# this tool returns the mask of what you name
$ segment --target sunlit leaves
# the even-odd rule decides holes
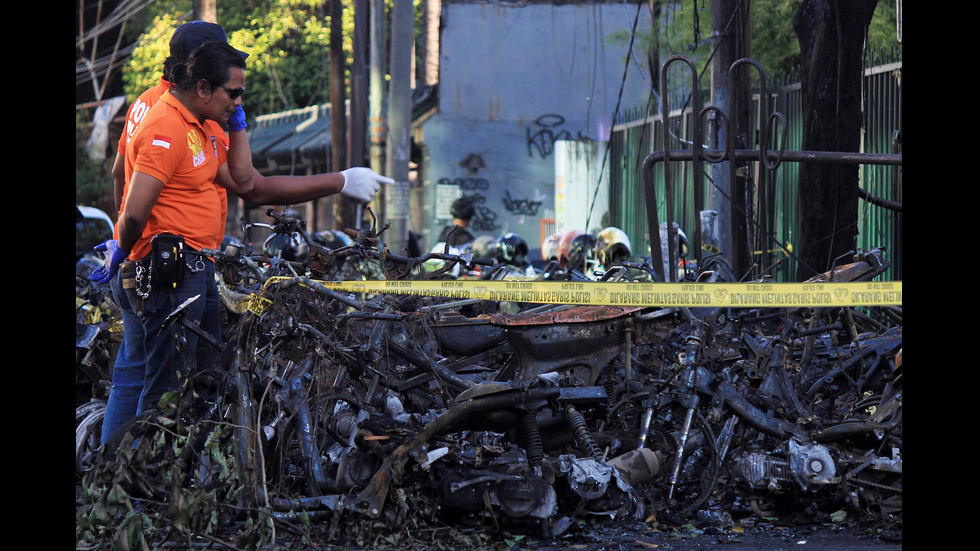
[[[322,0],[244,0],[240,2],[218,4],[218,21],[225,29],[230,44],[249,54],[246,81],[247,92],[243,101],[248,117],[322,103],[326,100],[329,80],[329,3]],[[156,15],[141,36],[139,45],[123,72],[127,96],[132,100],[143,91],[159,82],[163,63],[169,53],[169,38],[188,8],[179,2],[175,8],[170,4],[146,8],[170,10]],[[350,60],[353,13],[350,0],[344,0],[343,28],[345,59]]]
[[[180,24],[177,13],[162,13],[152,19],[147,28],[142,34],[130,60],[123,69],[124,89],[129,100],[133,100],[147,89],[158,84],[162,74],[163,63],[169,55],[169,41],[175,28]]]

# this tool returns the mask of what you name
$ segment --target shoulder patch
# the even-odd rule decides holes
[[[155,146],[165,147],[165,149],[169,149],[171,144],[171,140],[169,136],[157,134],[153,136],[151,144]]]

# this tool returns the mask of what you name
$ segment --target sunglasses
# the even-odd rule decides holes
[[[241,96],[245,91],[245,87],[241,88],[233,89],[218,85],[219,87],[225,89],[227,93],[232,100],[236,99]]]

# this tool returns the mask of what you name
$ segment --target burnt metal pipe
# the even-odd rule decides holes
[[[695,211],[700,212],[705,207],[701,183],[703,179],[703,168],[700,161],[719,163],[728,158],[735,160],[729,153],[735,151],[736,143],[737,119],[729,123],[727,113],[715,106],[701,107],[697,70],[693,62],[685,56],[671,56],[662,65],[660,80],[663,86],[660,110],[663,133],[662,141],[665,148],[662,152],[664,158],[665,198],[666,203],[669,274],[662,274],[663,262],[656,209],[656,199],[651,179],[646,181],[645,187],[652,258],[656,261],[655,268],[663,281],[675,281],[677,268],[674,262],[674,240],[676,233],[672,226],[674,209],[669,164],[671,153],[668,121],[670,110],[668,99],[670,95],[668,72],[669,66],[677,62],[687,63],[691,78],[691,110],[698,115],[692,118],[692,143],[694,147],[692,160],[699,161],[693,164],[693,190]],[[726,131],[725,150],[704,150],[701,119],[706,115],[714,115]],[[765,122],[758,130],[759,151],[768,151],[770,126],[782,122],[782,133],[781,148],[786,142],[786,129],[785,117],[780,113],[769,114],[767,102],[763,100],[760,105],[760,119]],[[728,72],[727,90],[729,98],[736,98],[737,82],[735,76],[737,69],[744,65],[755,67],[759,71],[760,97],[766,98],[766,76],[761,64],[751,58],[742,58],[733,62]],[[783,151],[778,151],[772,159],[760,153],[754,156],[769,170],[775,170],[783,161]],[[700,234],[698,230],[693,236],[693,248],[699,267],[702,261]],[[730,173],[731,181],[735,182],[737,166],[731,162]]]
[[[352,308],[360,310],[378,310],[382,307],[374,303],[360,301],[348,295],[332,290],[313,280],[307,277],[294,277],[277,283],[281,288],[285,289],[298,284],[301,284],[311,289],[317,293],[329,299],[338,301]]]
[[[861,436],[873,436],[877,433],[889,433],[902,425],[902,415],[900,409],[895,415],[893,419],[885,423],[863,422],[846,422],[821,430],[813,435],[813,440],[817,442],[825,442]]]
[[[744,422],[756,429],[771,436],[782,439],[799,434],[800,430],[796,425],[770,416],[753,405],[728,383],[724,381],[710,388],[699,380],[699,390],[706,393],[722,399],[727,407]]]
[[[287,388],[287,396],[286,407],[292,414],[293,429],[299,434],[298,441],[306,463],[306,478],[311,491],[318,494],[335,492],[339,491],[334,481],[328,479],[323,469],[319,450],[313,435],[313,424],[312,417],[307,400],[308,394],[305,383],[306,376],[312,368],[313,362],[313,357],[309,356],[302,361],[290,375]]]
[[[416,366],[431,371],[439,380],[447,383],[457,388],[464,390],[476,386],[475,382],[464,379],[449,369],[425,356],[416,353],[405,348],[397,343],[393,340],[389,340],[387,344],[389,349],[397,355]]]
[[[904,210],[901,202],[888,200],[872,194],[860,187],[858,189],[858,196],[873,205],[878,206],[901,213]]]
[[[864,358],[873,356],[882,352],[878,346],[873,346],[859,350],[839,366],[822,376],[810,386],[806,393],[808,399],[812,400],[816,394],[824,385],[833,381],[837,376],[851,368],[859,362],[863,362]]]

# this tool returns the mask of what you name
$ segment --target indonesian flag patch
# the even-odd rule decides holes
[[[164,147],[165,149],[169,149],[171,144],[170,136],[160,135],[154,135],[153,139],[151,143],[152,145]]]

